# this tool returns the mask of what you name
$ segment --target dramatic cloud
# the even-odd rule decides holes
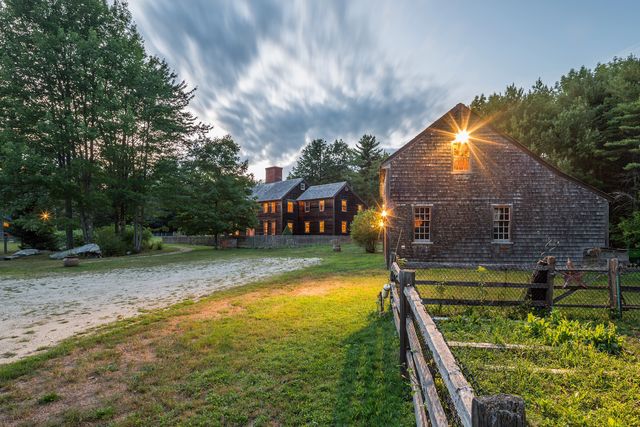
[[[267,1],[152,0],[131,3],[135,19],[150,51],[164,57],[186,81],[198,87],[194,108],[201,119],[214,125],[217,133],[230,133],[241,145],[259,177],[261,168],[268,163],[290,165],[306,142],[318,137],[330,140],[341,138],[353,144],[362,133],[374,133],[387,147],[396,147],[424,127],[451,102],[444,86],[435,83],[432,76],[405,63],[384,46],[384,41],[376,30],[369,7],[375,8],[375,4],[338,1],[279,2]]]

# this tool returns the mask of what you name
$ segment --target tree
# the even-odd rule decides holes
[[[378,203],[380,198],[379,191],[379,171],[381,163],[387,156],[377,140],[375,136],[366,134],[361,137],[353,151],[354,165],[356,172],[353,179],[353,185],[355,190],[362,199],[370,206],[374,206]]]
[[[351,227],[351,237],[356,243],[364,248],[366,252],[375,254],[377,243],[380,238],[382,231],[381,223],[382,219],[377,211],[373,209],[367,209],[357,214],[354,218]]]
[[[296,178],[303,178],[311,185],[316,185],[341,181],[347,181],[352,175],[352,151],[343,140],[335,140],[331,145],[322,139],[315,139],[304,147],[301,154],[288,177],[289,179]]]
[[[240,160],[239,153],[240,149],[230,136],[213,139],[201,136],[190,149],[188,160],[176,165],[175,171],[179,177],[174,182],[179,188],[164,188],[167,199],[176,213],[174,224],[187,234],[208,234],[216,236],[216,246],[220,234],[256,227],[257,205],[250,195],[254,184],[253,177],[247,172],[248,162]]]

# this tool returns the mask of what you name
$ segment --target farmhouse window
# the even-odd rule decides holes
[[[341,224],[341,232],[344,234],[348,233],[347,232],[347,221],[342,221]]]
[[[294,229],[294,225],[292,221],[288,221],[287,224],[287,226],[290,232],[293,233]]]
[[[325,221],[320,221],[319,224],[319,231],[320,233],[324,233],[325,231]]]
[[[264,221],[263,224],[263,233],[264,235],[268,235],[269,233],[269,223],[268,221]]]
[[[293,213],[294,211],[294,202],[290,201],[288,201],[287,204],[287,212],[289,213]]]
[[[346,199],[342,199],[341,202],[341,208],[342,212],[347,212],[347,201]]]
[[[453,172],[468,172],[470,169],[470,149],[468,143],[458,142],[453,142],[452,145]]]
[[[271,202],[271,213],[276,213],[276,202]]]
[[[269,204],[266,202],[264,202],[263,205],[263,213],[268,213],[269,209]]]
[[[304,202],[304,211],[306,212],[310,212],[310,202]]]
[[[271,224],[272,229],[271,230],[271,234],[274,235],[276,234],[277,225],[276,221],[272,221]]]
[[[319,203],[319,210],[320,212],[324,212],[325,208],[325,200],[320,200]]]
[[[430,242],[430,232],[431,210],[431,206],[414,206],[413,210],[414,222],[414,241],[419,242]]]
[[[363,210],[363,206],[362,204],[358,204],[357,207],[357,212],[362,212]]]
[[[509,242],[511,239],[510,233],[511,217],[511,207],[507,205],[493,205],[493,240],[496,242]]]
[[[310,233],[310,223],[309,221],[305,221],[304,224],[304,231],[306,234]]]

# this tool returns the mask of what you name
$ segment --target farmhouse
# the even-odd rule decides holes
[[[266,169],[266,176],[265,183],[257,185],[253,191],[253,196],[260,205],[258,216],[259,228],[255,230],[248,230],[247,235],[272,235],[281,234],[286,226],[294,234],[305,235],[345,235],[350,233],[350,226],[355,214],[365,208],[365,204],[346,181],[313,186],[308,186],[305,180],[301,178],[286,180],[282,181],[282,168],[274,166]]]
[[[384,205],[389,214],[385,235],[385,253],[388,258],[393,251],[403,258],[415,261],[496,263],[534,263],[545,251],[565,262],[567,258],[580,262],[586,249],[608,246],[609,196],[602,192],[562,172],[512,138],[501,133],[462,104],[459,104],[394,153],[381,165],[380,190]]]

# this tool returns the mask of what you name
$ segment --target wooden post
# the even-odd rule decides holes
[[[551,310],[553,307],[554,287],[555,277],[555,272],[556,258],[550,255],[547,259],[547,285],[546,298],[545,300],[547,309]]]
[[[612,314],[621,315],[621,302],[619,296],[619,291],[618,287],[619,285],[618,278],[619,262],[617,258],[612,258],[608,260],[608,280],[609,302],[609,306]]]
[[[405,293],[405,288],[414,286],[415,280],[415,271],[407,270],[401,270],[399,276],[399,304],[400,330],[399,334],[400,342],[400,363],[403,374],[406,374],[407,370],[407,360],[406,353],[409,347],[408,335],[406,325],[410,309],[408,303]]]
[[[521,397],[502,394],[492,396],[474,397],[472,404],[472,427],[526,427],[525,405],[524,401]]]

